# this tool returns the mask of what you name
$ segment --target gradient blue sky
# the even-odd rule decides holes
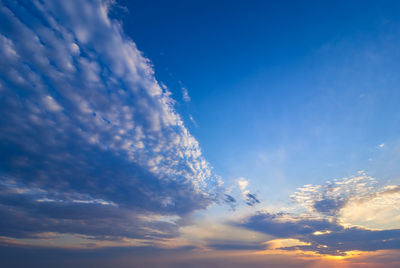
[[[400,120],[397,107],[400,95],[398,71],[400,66],[398,47],[399,41],[399,4],[395,1],[310,1],[306,4],[299,1],[253,1],[249,3],[238,1],[174,1],[161,3],[157,1],[121,1],[130,10],[123,18],[125,32],[133,37],[138,46],[153,62],[157,77],[173,90],[175,99],[181,100],[181,85],[188,89],[191,100],[189,104],[181,103],[178,107],[195,137],[200,141],[204,154],[224,180],[231,180],[241,176],[248,178],[261,193],[263,197],[276,199],[304,184],[321,182],[329,178],[337,178],[354,175],[358,170],[365,170],[368,174],[384,179],[399,180],[400,167],[395,147],[399,145]],[[192,115],[196,123],[189,122],[188,116]],[[385,144],[387,148],[380,148],[379,144]]]
[[[45,1],[18,1],[0,0],[0,218],[0,256],[8,267],[150,267],[263,267],[267,264],[274,267],[398,267],[400,244],[400,88],[400,3],[393,1],[105,1],[98,0]]]

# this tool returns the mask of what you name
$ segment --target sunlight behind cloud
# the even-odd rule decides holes
[[[376,192],[372,192],[369,197],[361,198],[355,197],[352,199],[340,210],[339,215],[340,222],[345,226],[351,227],[352,226],[358,226],[370,229],[382,230],[385,229],[400,229],[400,186],[385,186],[383,189]]]

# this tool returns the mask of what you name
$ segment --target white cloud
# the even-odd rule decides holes
[[[192,101],[191,100],[190,96],[189,95],[188,91],[186,87],[184,87],[183,83],[180,81],[178,81],[181,87],[182,97],[183,101],[188,102]]]
[[[0,34],[0,45],[2,48],[2,53],[4,57],[5,58],[10,59],[14,59],[19,56],[18,55],[14,48],[14,44],[13,44],[12,40],[11,40]]]
[[[362,198],[355,196],[351,197],[347,204],[339,211],[339,219],[342,225],[350,227],[353,226],[358,226],[370,229],[400,229],[400,186],[396,185],[390,185],[371,193],[367,196]]]
[[[242,177],[238,179],[237,182],[238,185],[241,191],[243,192],[247,191],[246,193],[248,193],[247,189],[247,188],[249,184],[248,180],[247,180],[243,177]]]
[[[346,227],[360,227],[370,229],[400,229],[400,185],[390,185],[383,187],[379,187],[375,178],[366,175],[364,171],[359,171],[357,176],[329,181],[322,185],[306,185],[300,188],[292,197],[297,204],[306,209],[308,215],[326,218],[334,220]]]
[[[25,61],[36,67],[37,71],[26,69],[22,61],[10,66],[2,66],[26,82],[26,88],[30,88],[32,95],[24,100],[27,104],[41,98],[46,108],[52,111],[62,111],[61,100],[69,106],[68,117],[54,118],[59,123],[69,122],[69,131],[78,131],[77,123],[85,125],[85,131],[79,134],[89,142],[95,137],[103,144],[116,151],[124,151],[140,165],[146,165],[153,157],[157,158],[161,152],[165,157],[164,162],[159,168],[161,176],[169,175],[164,171],[173,169],[176,174],[181,174],[199,185],[205,181],[211,172],[208,164],[203,161],[198,143],[187,130],[180,116],[173,108],[173,102],[168,91],[163,90],[153,76],[154,72],[148,60],[137,50],[136,45],[123,34],[119,24],[112,22],[104,14],[109,7],[95,1],[83,4],[79,1],[62,2],[59,6],[50,1],[42,3],[34,0],[34,4],[42,13],[43,17],[51,26],[37,24],[31,29],[5,6],[1,9],[20,32],[7,33],[13,40],[2,37],[3,51],[12,51],[12,54],[23,53]],[[75,72],[66,75],[59,71],[67,66],[64,59],[74,66]],[[187,169],[178,168],[177,165],[196,167]],[[41,79],[43,75],[47,76],[48,82]],[[44,46],[41,42],[49,43],[53,46]],[[36,110],[32,114],[40,115],[40,110]],[[59,15],[62,20],[54,18],[54,14]],[[43,40],[35,42],[28,43],[28,40]],[[57,92],[56,96],[51,93],[53,89]],[[85,51],[84,55],[78,55],[80,51]],[[138,146],[125,146],[125,144],[132,144]],[[14,89],[9,85],[9,92]],[[136,132],[131,132],[133,125]],[[14,49],[13,42],[18,44]],[[120,139],[109,139],[116,136]],[[55,66],[49,63],[54,62]]]
[[[184,87],[182,87],[182,97],[185,102],[190,102],[191,100],[190,96],[189,95],[188,90]]]
[[[248,206],[253,206],[259,203],[260,203],[260,201],[254,193],[252,194],[248,188],[249,182],[248,180],[243,177],[240,177],[236,182],[240,189],[242,198]]]
[[[43,101],[48,110],[55,112],[62,110],[62,107],[55,101],[53,97],[49,96],[45,96],[43,99]]]
[[[22,185],[33,184],[48,192],[52,190],[68,194],[61,200],[75,200],[74,206],[89,205],[105,202],[114,204],[119,223],[133,236],[136,232],[124,223],[125,217],[142,213],[175,215],[184,216],[197,209],[204,209],[221,196],[221,178],[213,174],[210,164],[203,157],[198,142],[189,132],[174,107],[174,102],[167,88],[162,88],[155,78],[152,66],[137,48],[135,43],[124,34],[120,23],[107,17],[110,1],[33,1],[27,5],[20,5],[11,1],[8,5],[0,4],[0,15],[5,23],[0,26],[0,56],[8,59],[0,63],[2,97],[0,101],[0,150],[10,152],[1,157],[7,167],[0,175],[10,177]],[[12,223],[15,218],[3,210],[0,215]],[[27,208],[19,207],[21,216],[31,217]],[[89,230],[76,225],[73,231],[84,234]],[[129,211],[119,211],[118,205]],[[93,223],[89,218],[85,224],[89,225]],[[21,158],[27,159],[22,167]],[[57,214],[45,215],[57,218]],[[140,221],[135,226],[140,230]],[[56,198],[45,196],[48,200]],[[37,199],[28,199],[29,203]],[[53,224],[58,221],[48,220]],[[171,232],[175,234],[175,226]]]
[[[293,200],[303,208],[309,213],[325,214],[323,215],[336,217],[338,211],[354,196],[361,198],[369,195],[373,190],[377,180],[362,173],[358,176],[340,179],[335,179],[332,181],[328,181],[322,185],[305,185],[297,190],[294,195],[291,196]]]

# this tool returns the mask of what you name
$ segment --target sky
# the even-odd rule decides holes
[[[267,267],[398,267],[400,263],[400,84],[400,4],[396,1],[225,1],[85,0],[55,1],[47,0],[19,1],[0,0],[0,218],[0,257],[7,267]]]

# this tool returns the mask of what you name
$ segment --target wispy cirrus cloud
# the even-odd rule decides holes
[[[43,232],[78,234],[96,237],[158,239],[177,235],[179,226],[176,222],[163,220],[162,215],[183,217],[196,210],[205,208],[220,198],[222,182],[212,171],[210,166],[202,156],[200,146],[184,125],[182,119],[174,109],[174,102],[168,90],[162,88],[156,80],[150,63],[137,48],[134,42],[124,35],[119,22],[108,17],[111,1],[32,1],[26,2],[2,1],[0,5],[0,64],[0,113],[0,196],[1,236],[24,238]],[[146,220],[146,216],[157,216],[155,220]]]
[[[181,85],[182,96],[182,100],[185,102],[190,102],[191,100],[190,96],[189,95],[188,89],[185,87],[184,87],[182,82],[180,81],[179,80],[180,87]]]

